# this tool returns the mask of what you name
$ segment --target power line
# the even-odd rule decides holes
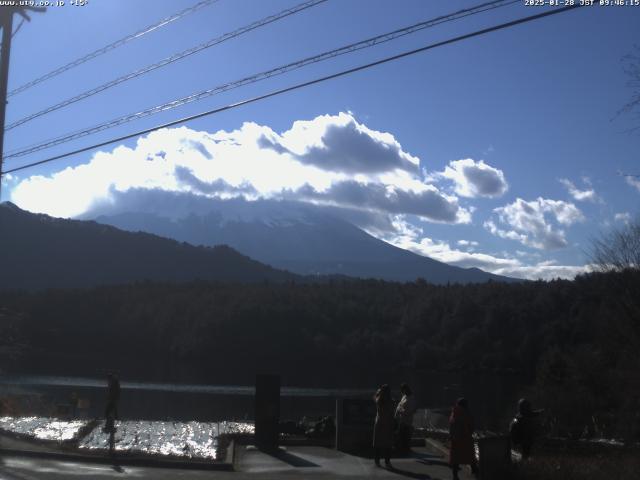
[[[216,2],[220,0],[203,0],[194,5],[169,16],[132,34],[126,36],[90,53],[51,71],[9,92],[8,97],[18,94],[36,85],[52,78],[80,65],[136,39],[165,26]]]
[[[240,87],[276,76],[284,74],[311,64],[327,60],[342,55],[388,42],[424,29],[494,9],[503,7],[519,2],[519,0],[495,0],[402,28],[358,42],[284,65],[202,91],[134,113],[130,114],[81,130],[74,132],[12,152],[4,157],[7,159],[24,156],[45,149],[55,146],[145,117],[190,103]]]
[[[160,68],[181,60],[206,49],[242,35],[246,33],[318,5],[328,0],[308,0],[300,4],[264,18],[234,31],[212,39],[204,43],[175,54],[160,61],[115,79],[51,106],[22,118],[6,126],[5,131],[8,131],[41,116],[48,114],[95,95],[125,82],[136,78]]]
[[[183,123],[222,112],[313,85],[344,76],[439,47],[500,30],[569,11],[581,7],[578,3],[574,5],[558,8],[537,14],[521,18],[435,43],[416,49],[408,51],[373,62],[358,66],[329,75],[270,92],[262,95],[176,120],[115,138],[42,160],[24,165],[0,172],[0,176],[47,163],[108,145],[112,143],[119,142]]]

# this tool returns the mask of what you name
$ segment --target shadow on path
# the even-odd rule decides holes
[[[410,478],[421,480],[440,480],[427,474],[416,473],[411,471],[402,469],[395,466],[387,468],[387,470],[398,475]]]
[[[447,462],[442,460],[438,460],[436,459],[432,460],[425,458],[424,459],[420,458],[415,460],[418,462],[427,465],[432,466],[430,465],[443,466],[450,468],[450,464]]]
[[[412,458],[417,460],[430,461],[437,461],[444,458],[444,455],[425,453],[420,453],[413,451],[410,454],[403,458]]]
[[[115,443],[115,436],[116,430],[115,425],[111,424],[108,429],[109,433],[109,455],[112,461],[112,470],[118,473],[125,473],[125,471],[119,463],[116,456]]]
[[[291,466],[298,468],[304,468],[319,467],[319,465],[298,456],[292,454],[281,449],[273,450],[261,450],[260,451],[281,461]]]

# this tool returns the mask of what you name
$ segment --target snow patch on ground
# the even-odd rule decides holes
[[[74,439],[78,434],[80,430],[87,422],[83,420],[62,420],[54,418],[40,417],[0,417],[0,430],[31,437],[38,440],[45,440],[66,441]]]
[[[254,427],[251,423],[233,422],[208,422],[148,421],[128,420],[115,422],[115,431],[112,438],[111,433],[104,430],[104,422],[100,422],[83,437],[78,438],[81,429],[88,424],[89,420],[64,420],[40,417],[0,417],[0,430],[39,440],[56,441],[78,440],[78,447],[81,451],[106,452],[112,450],[134,454],[167,456],[208,460],[217,460],[218,437],[222,434],[241,433],[254,434]]]

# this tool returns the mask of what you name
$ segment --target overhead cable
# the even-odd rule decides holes
[[[327,1],[328,0],[309,0],[290,8],[282,11],[274,15],[269,16],[226,34],[214,38],[204,43],[175,54],[160,61],[119,77],[46,108],[22,118],[7,125],[4,131],[8,131],[32,120],[58,110],[102,92],[108,89],[188,57],[194,54],[256,29],[277,21]]]
[[[449,14],[431,19],[364,40],[331,50],[237,80],[220,85],[134,113],[128,114],[106,122],[84,129],[63,135],[19,150],[15,150],[5,155],[5,159],[19,157],[52,147],[142,118],[210,97],[227,91],[293,71],[308,65],[320,62],[397,39],[424,29],[494,9],[520,2],[517,0],[498,0],[488,2]]]
[[[13,96],[54,77],[119,47],[131,41],[139,38],[201,9],[220,0],[202,0],[194,5],[169,16],[134,33],[128,35],[120,39],[72,61],[18,87],[10,91],[7,95],[9,97]]]
[[[575,3],[574,5],[551,9],[538,14],[525,17],[455,37],[408,51],[349,69],[277,90],[258,96],[227,105],[132,133],[114,138],[75,150],[0,172],[0,176],[30,168],[115,143],[147,134],[151,132],[222,112],[313,85],[361,71],[433,49],[492,32],[508,28],[583,7]]]

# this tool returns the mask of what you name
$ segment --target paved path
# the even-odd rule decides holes
[[[449,480],[452,472],[446,465],[444,456],[438,452],[416,447],[411,457],[392,459],[393,469],[375,467],[372,460],[346,454],[322,447],[288,447],[280,449],[277,454],[268,454],[251,447],[240,447],[237,452],[235,472],[190,470],[144,467],[115,466],[73,462],[21,456],[5,456],[0,459],[0,480],[14,480],[121,479],[133,478],[163,480],[167,479],[276,480],[318,478],[330,478],[358,480],[371,478],[394,479],[410,478],[425,480]],[[473,478],[464,470],[459,477],[463,480],[469,480]]]
[[[219,472],[138,467],[120,467],[106,465],[52,460],[41,458],[12,456],[0,459],[0,480],[76,480],[125,479],[147,479],[151,480],[188,479],[196,480],[217,478]],[[228,472],[227,475],[233,475],[233,472]]]
[[[427,480],[447,480],[451,478],[451,472],[442,453],[427,450],[423,448],[416,448],[410,457],[392,459],[392,469],[376,467],[371,459],[346,454],[330,449],[319,447],[299,447],[282,449],[276,454],[270,455],[248,447],[240,451],[237,470],[248,478],[282,479],[289,478],[347,478],[352,479],[379,478],[400,479],[404,477]],[[463,480],[473,478],[464,472],[459,476]]]

